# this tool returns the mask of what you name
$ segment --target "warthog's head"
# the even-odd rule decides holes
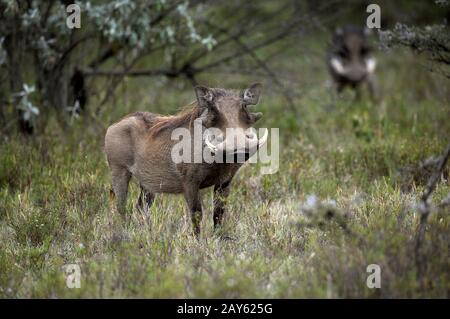
[[[351,26],[348,26],[336,29],[332,42],[332,46],[330,54],[329,63],[331,70],[336,76],[344,78],[353,83],[357,83],[363,80],[366,76],[375,71],[376,64],[376,60],[371,54],[371,49],[368,42],[368,35],[370,30],[366,28],[355,27]]]
[[[257,137],[256,130],[251,126],[262,117],[262,113],[252,113],[249,107],[258,103],[262,87],[261,83],[255,83],[248,88],[242,91],[218,89],[219,88],[208,88],[201,86],[197,86],[195,90],[199,106],[203,111],[198,119],[206,130],[205,144],[215,156],[242,155],[246,160],[254,154],[261,147],[266,143],[268,135],[267,129],[261,138]]]

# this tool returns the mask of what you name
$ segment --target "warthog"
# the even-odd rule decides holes
[[[221,225],[226,201],[230,187],[230,182],[243,162],[228,161],[220,163],[216,162],[186,162],[176,163],[173,159],[173,146],[180,142],[173,139],[173,130],[183,128],[189,130],[193,146],[195,137],[194,128],[196,124],[204,131],[211,128],[219,129],[222,135],[216,134],[215,144],[208,138],[202,138],[207,134],[201,134],[200,138],[201,148],[192,147],[192,153],[203,151],[203,146],[208,147],[212,156],[244,155],[244,161],[254,154],[267,140],[267,130],[262,138],[258,139],[250,128],[263,114],[250,112],[248,105],[257,105],[262,87],[258,82],[241,91],[210,88],[199,86],[195,88],[197,100],[191,104],[189,108],[173,116],[163,116],[147,112],[137,112],[129,115],[108,128],[105,138],[105,151],[112,178],[112,186],[117,202],[117,210],[124,215],[130,177],[134,176],[140,185],[141,191],[137,205],[146,215],[156,193],[183,193],[190,211],[195,235],[199,236],[202,211],[199,190],[214,185],[214,229]],[[238,129],[236,134],[225,134],[230,128]]]
[[[370,29],[352,26],[346,26],[337,28],[333,37],[332,42],[327,55],[327,62],[330,73],[334,81],[338,94],[342,91],[344,87],[349,86],[355,90],[358,99],[360,95],[360,85],[367,82],[372,99],[377,99],[378,95],[375,75],[374,73],[376,66],[376,60],[372,54],[372,50],[368,42],[368,37]]]

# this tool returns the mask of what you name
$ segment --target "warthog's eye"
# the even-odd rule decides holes
[[[219,115],[216,110],[211,110],[208,114],[206,119],[203,123],[203,127],[204,126],[208,128],[211,127],[215,127],[217,124],[219,117]]]
[[[343,58],[347,58],[349,55],[349,50],[345,46],[340,49],[339,49],[337,53],[339,57]]]

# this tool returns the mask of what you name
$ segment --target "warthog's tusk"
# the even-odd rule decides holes
[[[268,129],[266,128],[263,136],[259,139],[258,144],[258,149],[262,147],[267,142],[268,136]]]
[[[249,133],[251,134],[246,134],[246,136],[249,141],[253,141],[257,140],[257,137],[255,133],[251,132]]]
[[[330,63],[332,67],[335,71],[337,73],[341,75],[344,75],[346,72],[346,70],[342,63],[338,58],[334,57],[333,57],[330,62]]]
[[[218,147],[212,144],[209,140],[209,136],[210,135],[206,136],[205,141],[206,144],[209,149],[214,153],[216,153],[218,148]]]
[[[368,73],[373,73],[375,71],[376,65],[376,59],[372,57],[373,58],[368,58],[366,61],[366,68]]]

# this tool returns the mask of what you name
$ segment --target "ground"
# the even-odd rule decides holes
[[[448,246],[450,233],[448,211],[436,211],[430,217],[422,250],[426,260],[424,272],[419,276],[414,254],[415,236],[419,219],[416,206],[430,172],[420,168],[420,163],[443,152],[450,135],[449,81],[426,70],[426,62],[407,52],[380,52],[379,77],[383,99],[378,105],[365,98],[355,102],[349,91],[338,101],[333,97],[322,55],[293,54],[277,66],[277,72],[293,91],[298,114],[294,116],[285,99],[269,79],[229,75],[222,73],[204,75],[200,80],[206,85],[238,87],[255,80],[265,83],[264,95],[257,109],[265,114],[258,127],[278,127],[280,131],[280,166],[277,174],[261,175],[260,165],[248,165],[242,168],[233,182],[224,232],[234,240],[223,241],[213,233],[211,189],[203,193],[204,214],[201,239],[192,236],[190,219],[182,196],[166,195],[158,196],[147,221],[134,209],[139,187],[132,185],[128,205],[131,218],[128,224],[121,221],[109,196],[110,178],[102,148],[105,127],[131,111],[145,110],[171,114],[194,99],[194,92],[189,84],[157,79],[128,79],[119,90],[117,98],[103,106],[97,116],[83,116],[68,123],[66,127],[57,124],[57,117],[52,116],[43,133],[29,139],[15,133],[2,136],[0,144],[0,297],[41,298],[90,297],[261,298],[433,297],[446,298],[450,287]],[[68,289],[63,266],[77,263],[81,270],[80,288]],[[366,284],[368,264],[381,266],[381,289],[369,289]],[[444,179],[433,194],[432,202],[437,203],[450,192],[450,183]]]

